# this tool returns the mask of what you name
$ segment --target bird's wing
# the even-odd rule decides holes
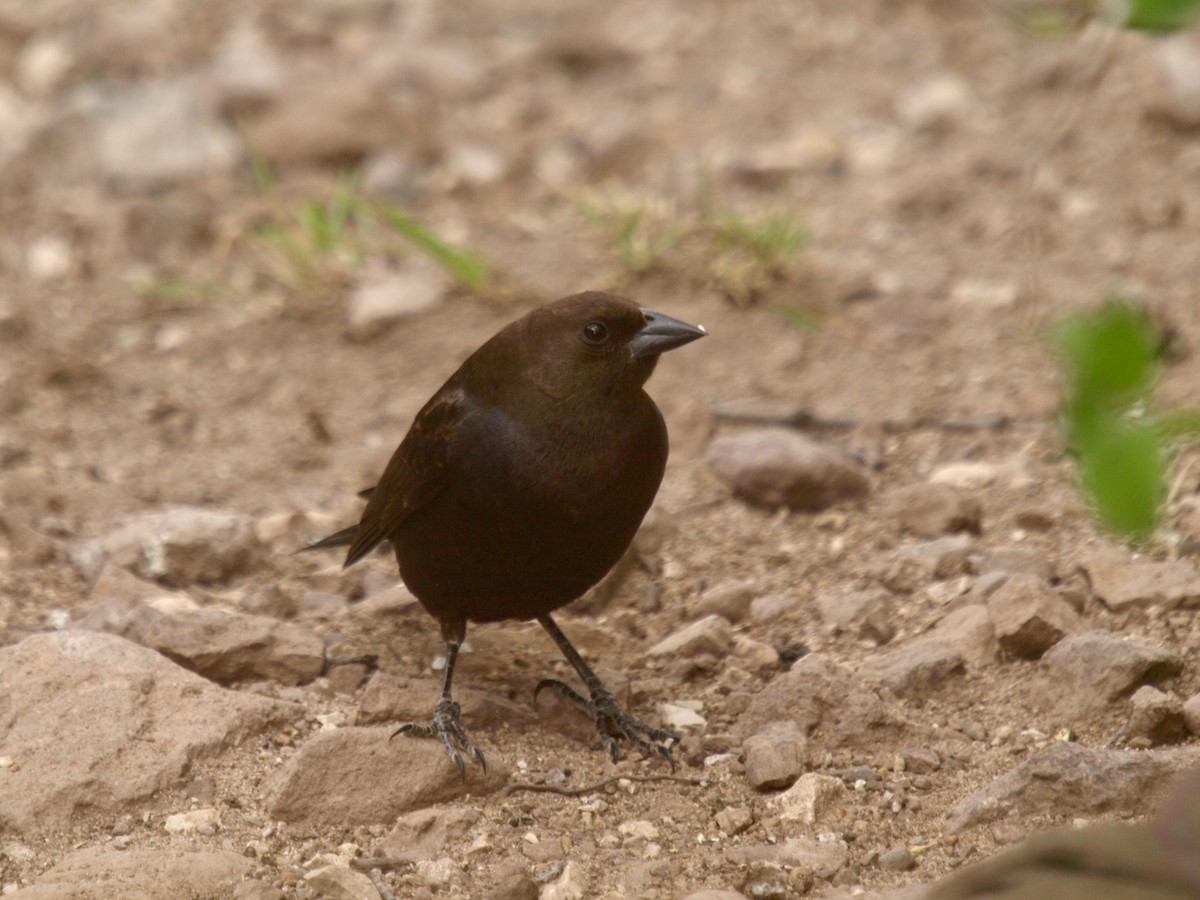
[[[344,565],[348,567],[366,555],[396,530],[411,513],[428,503],[445,487],[447,477],[446,462],[449,449],[467,413],[468,403],[461,387],[441,391],[420,411],[408,433],[392,457],[380,481],[371,492],[360,522],[356,527]]]

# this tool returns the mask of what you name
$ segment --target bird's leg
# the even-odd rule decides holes
[[[453,639],[447,639],[447,653],[442,691],[435,708],[431,724],[408,723],[399,727],[391,736],[405,734],[418,737],[436,737],[440,739],[450,758],[458,768],[465,782],[466,772],[462,752],[466,752],[474,756],[486,772],[486,762],[482,751],[469,740],[460,723],[460,705],[452,699],[451,690],[454,667],[462,640],[465,636],[465,628],[464,633]]]
[[[549,687],[576,705],[594,714],[596,727],[601,739],[605,743],[614,762],[618,761],[618,738],[624,737],[641,748],[646,754],[656,754],[666,759],[674,772],[675,764],[669,744],[679,742],[679,737],[667,730],[647,725],[633,718],[621,709],[612,695],[554,622],[549,615],[542,615],[537,620],[553,639],[586,686],[591,699],[585,699],[577,692],[565,684],[555,680],[543,680],[535,690],[535,694]]]

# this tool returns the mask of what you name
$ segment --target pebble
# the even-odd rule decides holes
[[[834,806],[843,800],[846,794],[846,787],[841,779],[829,775],[814,773],[805,773],[787,790],[776,798],[780,811],[780,819],[784,821],[798,821],[804,824],[811,825],[825,818]]]
[[[886,851],[879,856],[878,863],[883,870],[893,872],[907,872],[916,867],[916,861],[908,847],[904,845],[897,845]]]
[[[807,761],[807,739],[798,726],[790,721],[769,723],[743,743],[747,779],[754,789],[762,791],[785,787],[793,783],[805,769]]]
[[[164,823],[164,830],[170,834],[187,834],[195,832],[213,834],[220,824],[219,812],[215,808],[207,807],[185,812],[168,815]]]
[[[651,657],[689,658],[705,654],[721,657],[727,653],[732,642],[732,632],[729,621],[718,615],[709,615],[660,640],[646,652]]]
[[[810,511],[821,510],[839,502],[864,496],[869,492],[870,484],[862,465],[843,452],[788,429],[757,429],[719,437],[710,446],[706,462],[720,480],[729,485],[737,495],[751,503],[769,507],[783,506]]]

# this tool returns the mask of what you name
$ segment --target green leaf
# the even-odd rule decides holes
[[[1157,343],[1154,332],[1145,314],[1127,302],[1118,300],[1109,302],[1097,313],[1073,317],[1065,322],[1059,333],[1059,346],[1068,382],[1068,414],[1089,416],[1099,412],[1127,408],[1145,397],[1152,386],[1157,372]]]
[[[1165,493],[1166,455],[1163,442],[1167,429],[1161,420],[1141,418],[1157,374],[1158,356],[1156,335],[1145,314],[1127,301],[1110,301],[1097,312],[1073,317],[1064,323],[1057,336],[1065,374],[1064,427],[1069,444],[1077,455],[1082,487],[1105,527],[1121,535],[1139,539],[1147,537],[1156,526]],[[1174,422],[1176,429],[1190,423]]]
[[[390,205],[382,205],[381,210],[383,219],[389,227],[405,236],[420,249],[432,258],[462,285],[476,291],[485,289],[489,280],[489,273],[483,260],[468,251],[453,247],[441,239],[433,232]]]
[[[1126,28],[1158,34],[1167,34],[1188,28],[1200,19],[1200,0],[1103,0],[1111,21]]]
[[[1148,537],[1156,527],[1165,492],[1165,456],[1156,437],[1148,427],[1115,422],[1113,427],[1098,432],[1093,439],[1080,448],[1080,464],[1083,487],[1090,498],[1103,525],[1115,533],[1142,539]]]

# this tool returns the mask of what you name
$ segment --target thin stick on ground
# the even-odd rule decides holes
[[[565,796],[579,796],[599,791],[622,780],[641,783],[663,781],[670,781],[698,787],[705,782],[701,779],[667,774],[642,776],[626,775],[613,776],[595,783],[574,788],[549,785],[518,783],[507,785],[502,792],[505,796],[521,791],[558,794]]]

